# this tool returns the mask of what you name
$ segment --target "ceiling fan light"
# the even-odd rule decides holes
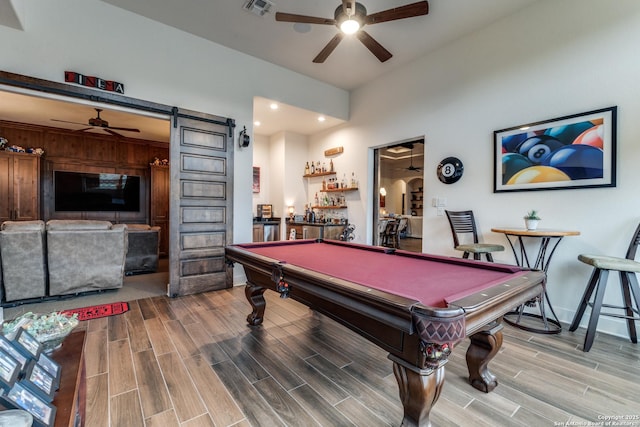
[[[353,34],[359,30],[360,28],[360,24],[357,20],[353,19],[347,19],[340,25],[340,29],[346,34]]]

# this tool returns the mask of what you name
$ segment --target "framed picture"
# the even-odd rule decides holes
[[[20,369],[22,372],[25,368],[29,359],[28,357],[23,354],[14,346],[13,342],[8,340],[7,338],[0,334],[0,350],[3,350],[16,360],[17,360],[20,365]]]
[[[56,388],[60,385],[59,384],[61,373],[61,368],[59,364],[58,364],[52,359],[43,352],[39,356],[37,363],[51,375],[54,379]]]
[[[11,389],[13,385],[17,379],[21,371],[21,367],[19,362],[4,351],[0,349],[0,385],[3,389],[7,390]]]
[[[30,334],[23,328],[19,328],[15,336],[12,341],[13,341],[15,347],[26,356],[36,360],[38,359],[43,350],[42,344],[38,341]]]
[[[20,381],[25,387],[39,395],[44,401],[51,402],[57,389],[57,385],[53,377],[47,373],[45,369],[34,361],[28,366],[24,378]]]
[[[253,193],[259,193],[260,191],[260,167],[253,167],[253,186],[252,184]]]
[[[32,414],[34,421],[33,425],[40,427],[50,427],[54,425],[56,411],[56,407],[45,401],[37,394],[27,388],[18,381],[4,396],[7,401],[15,407],[25,410]]]
[[[503,192],[535,190],[552,190],[582,188],[609,187],[616,187],[616,124],[617,106],[544,121],[520,125],[494,132],[494,193]]]

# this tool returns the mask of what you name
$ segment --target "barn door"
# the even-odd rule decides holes
[[[233,120],[174,108],[171,130],[170,165],[170,272],[169,295],[174,296],[192,294],[226,287],[226,271],[224,253],[225,245],[232,243],[233,161]]]

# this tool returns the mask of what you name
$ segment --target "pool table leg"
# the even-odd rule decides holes
[[[472,386],[477,389],[486,393],[492,391],[498,384],[496,377],[488,370],[488,364],[499,351],[503,341],[502,328],[502,324],[494,323],[484,329],[474,334],[470,338],[470,345],[466,354],[466,359],[469,372],[469,380]]]
[[[396,357],[389,355],[389,357],[393,362],[393,369],[399,388],[400,397],[404,410],[404,415],[401,427],[427,427],[431,426],[429,418],[430,411],[438,399],[444,384],[445,372],[444,365],[446,362],[441,363],[439,367],[432,369],[420,369]]]
[[[256,326],[260,325],[263,321],[266,303],[264,297],[265,287],[257,286],[247,282],[245,289],[245,295],[252,308],[252,312],[247,317],[247,321],[249,325]]]

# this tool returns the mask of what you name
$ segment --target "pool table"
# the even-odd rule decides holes
[[[545,276],[544,272],[520,267],[410,252],[338,241],[318,239],[229,245],[224,249],[229,270],[226,277],[231,278],[233,262],[242,264],[247,279],[245,294],[253,310],[246,319],[254,327],[262,323],[265,310],[264,292],[268,289],[274,290],[334,319],[389,352],[404,411],[403,426],[429,426],[429,411],[437,400],[444,382],[444,366],[455,345],[467,336],[471,339],[466,356],[470,382],[476,388],[488,393],[497,386],[497,379],[488,369],[488,363],[497,353],[502,343],[502,315],[542,293]]]

